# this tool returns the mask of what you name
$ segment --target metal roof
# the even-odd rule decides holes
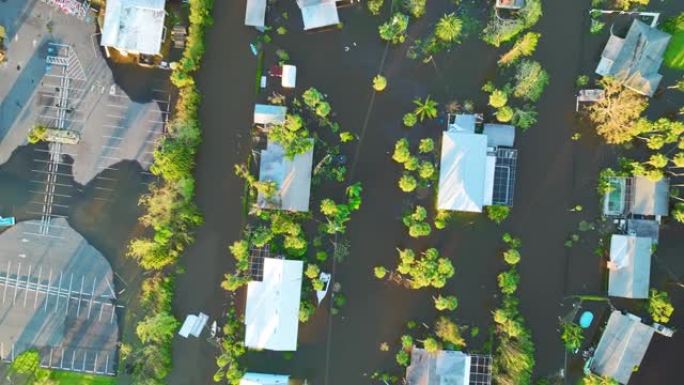
[[[297,343],[303,267],[303,261],[268,258],[264,258],[263,273],[263,280],[248,282],[245,317],[245,346],[254,349],[264,349],[276,351],[296,351]]]
[[[443,131],[441,153],[437,207],[441,210],[481,212],[485,201],[485,182],[487,166],[487,140],[484,135],[461,132]]]
[[[106,4],[104,24],[102,30],[101,45],[135,53],[150,55],[156,55],[160,53],[165,19],[165,0],[107,0]]]
[[[316,29],[339,24],[339,17],[337,7],[336,0],[297,0],[302,16],[304,26],[304,30]]]
[[[608,294],[611,296],[638,299],[643,299],[648,298],[650,275],[652,239],[630,235],[615,234],[611,236],[610,251],[610,259],[612,267],[609,270],[609,279]]]
[[[265,28],[265,19],[267,4],[267,0],[247,0],[246,4],[245,21],[245,26],[251,26],[259,28]]]
[[[655,330],[651,327],[642,323],[639,318],[630,314],[624,315],[618,311],[613,311],[609,319],[590,364],[590,370],[598,375],[612,378],[622,384],[627,384],[635,368],[639,366],[647,350]]]
[[[253,120],[255,124],[280,124],[284,123],[286,119],[287,107],[278,105],[262,104],[255,104]]]

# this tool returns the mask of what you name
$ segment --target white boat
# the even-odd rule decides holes
[[[318,306],[322,302],[326,295],[328,291],[331,277],[331,274],[327,273],[321,272],[319,276],[319,279],[324,285],[323,289],[321,290],[316,291],[317,301],[318,299]]]

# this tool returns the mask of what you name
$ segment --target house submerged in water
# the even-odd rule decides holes
[[[515,137],[515,127],[501,124],[484,124],[483,133],[475,133],[477,117],[473,115],[459,115],[450,116],[447,130],[443,132],[442,139],[437,208],[441,210],[473,212],[482,212],[485,206],[496,205],[512,206],[513,202],[517,157],[517,150],[513,148]]]

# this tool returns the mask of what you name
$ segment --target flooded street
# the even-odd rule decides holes
[[[339,314],[331,316],[323,305],[308,323],[299,327],[299,350],[291,356],[272,352],[248,353],[245,364],[250,371],[288,374],[321,385],[367,384],[371,373],[378,370],[397,371],[394,348],[408,321],[431,323],[436,315],[430,290],[411,290],[373,278],[373,266],[396,266],[396,247],[423,249],[432,245],[451,258],[457,273],[440,293],[457,295],[460,303],[453,318],[460,324],[481,329],[479,336],[468,338],[470,352],[483,350],[494,310],[498,303],[496,275],[503,269],[501,236],[505,231],[522,238],[519,293],[521,310],[531,330],[536,349],[536,378],[556,373],[565,367],[566,355],[558,333],[558,319],[570,311],[570,295],[605,295],[602,259],[594,254],[599,235],[586,233],[573,249],[563,245],[581,220],[595,221],[600,214],[596,185],[598,171],[615,163],[625,149],[606,146],[588,127],[581,126],[575,115],[575,80],[579,74],[591,74],[608,35],[589,35],[589,0],[575,1],[545,0],[544,15],[533,30],[543,33],[534,57],[548,70],[551,81],[538,104],[538,124],[516,137],[519,154],[514,207],[509,218],[499,227],[482,215],[460,215],[454,224],[428,238],[410,239],[400,219],[404,211],[416,204],[433,207],[433,195],[416,200],[397,188],[400,168],[389,156],[396,140],[406,136],[414,143],[427,136],[437,140],[445,126],[444,104],[472,99],[478,111],[487,108],[482,85],[496,76],[496,60],[502,51],[486,45],[474,34],[450,51],[436,55],[434,62],[424,64],[406,58],[407,43],[387,49],[377,37],[377,25],[387,17],[388,9],[379,17],[372,17],[362,5],[339,10],[345,28],[313,33],[301,32],[301,19],[295,1],[279,2],[270,15],[288,28],[285,36],[274,34],[267,50],[284,49],[298,68],[297,94],[313,85],[327,95],[342,129],[358,134],[360,142],[345,149],[350,160],[350,180],[363,182],[363,205],[347,226],[351,253],[335,270],[348,301]],[[208,31],[205,54],[197,80],[202,97],[200,112],[203,140],[198,153],[196,173],[197,202],[205,221],[182,257],[173,309],[178,320],[201,311],[221,321],[227,301],[227,293],[218,286],[224,274],[234,268],[227,246],[240,237],[244,223],[241,180],[234,175],[233,164],[244,162],[250,152],[253,104],[267,96],[256,92],[254,74],[258,64],[249,47],[259,34],[244,25],[244,1],[216,0],[213,13],[215,24]],[[117,172],[99,175],[114,179],[115,189],[103,195],[98,179],[84,186],[78,185],[63,214],[72,226],[110,260],[120,277],[117,290],[138,286],[141,274],[134,262],[123,257],[128,240],[139,231],[137,200],[151,180],[135,162],[117,163]],[[684,276],[684,226],[671,224],[661,227],[660,243],[652,266],[652,286],[669,290],[675,310],[670,326],[684,329],[684,289],[675,284]],[[16,215],[18,221],[37,218],[27,208],[36,197],[30,178],[35,147],[22,146],[0,170],[0,215]],[[208,385],[215,370],[216,347],[205,339],[176,339],[174,343],[174,369],[167,381],[171,385]],[[657,335],[631,385],[675,384],[684,347],[684,336],[679,332],[670,340]],[[440,102],[440,117],[407,130],[401,123],[402,115],[413,108],[412,99],[429,95]],[[116,83],[135,101],[146,101],[139,78],[141,71],[115,70]],[[409,41],[427,32],[434,20],[453,5],[445,3],[440,10],[431,5],[427,15],[409,27]],[[674,101],[655,96],[653,113],[669,113],[683,102],[681,95]],[[652,0],[652,6],[670,15],[684,11],[684,2]],[[388,79],[388,89],[374,97],[370,79],[380,72]],[[474,15],[489,11],[481,1],[463,1]],[[681,74],[663,68],[664,84],[672,84]],[[388,353],[379,349],[384,341],[393,347]],[[578,142],[570,139],[577,130],[584,135]],[[579,204],[585,209],[580,213],[568,210]],[[318,207],[320,197],[312,197],[311,207]]]
[[[580,128],[575,116],[575,80],[578,74],[591,73],[606,38],[588,35],[588,2],[545,2],[544,16],[535,29],[543,34],[535,56],[549,72],[552,81],[538,105],[539,123],[518,137],[519,159],[515,206],[509,219],[498,227],[482,216],[466,217],[427,240],[409,240],[399,217],[413,202],[395,186],[400,171],[389,155],[395,141],[404,135],[413,140],[428,136],[436,139],[444,127],[444,117],[407,131],[401,124],[401,115],[412,108],[412,99],[430,94],[444,105],[447,101],[472,99],[481,110],[486,102],[480,86],[495,75],[497,52],[472,36],[450,53],[439,54],[433,64],[422,64],[405,58],[406,44],[390,48],[383,63],[384,46],[376,36],[379,21],[361,7],[344,8],[339,12],[345,28],[315,33],[302,33],[298,8],[293,4],[279,4],[270,13],[289,30],[285,37],[274,34],[270,49],[283,48],[298,67],[298,93],[312,85],[327,94],[342,128],[352,130],[362,138],[358,151],[347,154],[353,159],[352,180],[360,180],[364,187],[364,205],[348,226],[352,254],[338,267],[336,280],[342,283],[348,302],[339,314],[330,318],[323,306],[309,323],[300,327],[299,348],[293,356],[270,352],[247,354],[248,370],[287,374],[321,384],[368,383],[364,377],[377,370],[395,370],[394,353],[379,351],[381,342],[395,343],[408,320],[431,322],[434,314],[430,291],[410,291],[372,277],[372,268],[378,265],[393,266],[396,262],[395,247],[436,245],[442,253],[452,257],[457,275],[442,292],[455,293],[461,301],[455,316],[459,323],[487,330],[496,299],[496,274],[502,269],[500,236],[507,230],[523,238],[520,295],[522,312],[527,319],[536,345],[537,377],[556,373],[564,367],[565,353],[558,334],[558,318],[569,311],[568,295],[605,293],[600,260],[593,252],[599,236],[585,236],[576,247],[568,249],[563,244],[582,219],[590,221],[599,217],[599,200],[595,189],[598,170],[616,162],[619,149],[606,147],[585,127],[580,142],[569,139]],[[241,234],[241,182],[233,176],[231,165],[246,159],[252,104],[266,97],[254,95],[255,60],[247,46],[258,34],[242,26],[243,4],[217,1],[214,12],[215,26],[209,31],[208,54],[198,77],[204,100],[201,115],[205,134],[198,161],[198,201],[206,219],[184,260],[186,272],[179,280],[176,301],[178,316],[203,309],[218,317],[225,295],[215,284],[232,263],[226,247]],[[209,383],[213,369],[212,348],[204,341],[178,341],[175,346],[176,368],[169,382],[179,385]],[[683,338],[677,335],[672,340],[656,337],[639,373],[635,375],[632,384],[669,383],[658,379],[675,378],[675,352],[684,352]],[[663,230],[661,255],[666,264],[672,264],[684,244],[684,231],[680,225]],[[409,29],[409,39],[425,32],[441,9],[432,11]],[[371,78],[379,72],[387,76],[389,88],[372,99]],[[470,351],[481,349],[487,333],[470,339]],[[682,291],[671,289],[675,308],[684,306]],[[684,271],[682,264],[670,266],[679,278]],[[675,312],[674,325],[684,325],[681,312]],[[585,208],[580,214],[568,210],[579,203]],[[279,15],[285,11],[291,16],[284,23]],[[429,206],[433,197],[426,197],[420,203]],[[670,8],[683,8],[670,2]]]

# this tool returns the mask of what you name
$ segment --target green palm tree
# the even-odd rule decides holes
[[[437,109],[438,103],[430,98],[429,94],[424,101],[420,99],[416,99],[412,102],[416,105],[414,112],[421,122],[426,118],[435,119],[438,113]]]
[[[435,29],[435,35],[437,39],[443,42],[451,43],[457,40],[461,33],[462,29],[462,22],[454,13],[450,13],[442,16],[437,23]]]

